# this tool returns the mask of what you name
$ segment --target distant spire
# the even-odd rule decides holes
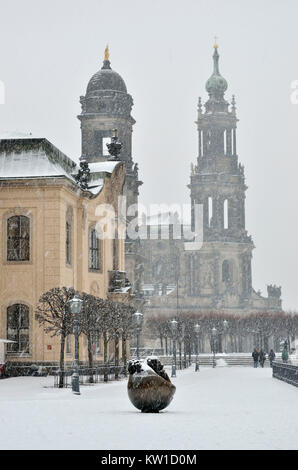
[[[232,104],[232,113],[234,113],[235,115],[236,110],[236,106],[235,95],[232,95],[231,106]]]
[[[219,56],[218,52],[217,47],[214,46],[213,60],[214,68],[213,73],[217,75],[220,75],[219,70]]]
[[[202,112],[202,106],[201,97],[199,97],[198,100],[198,111],[200,115]]]
[[[214,48],[217,49],[218,47],[217,38],[215,35],[214,40],[215,40],[214,44]]]
[[[110,62],[109,57],[110,59],[109,47],[107,43],[104,54],[104,59],[102,69],[111,69]]]

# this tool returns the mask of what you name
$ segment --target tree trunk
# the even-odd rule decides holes
[[[115,379],[116,381],[119,377],[119,335],[115,335]]]
[[[88,357],[90,374],[89,375],[89,383],[93,383],[94,382],[93,377],[93,359],[92,342],[92,338],[90,332],[87,336],[88,346]]]
[[[179,352],[179,357],[180,371],[182,368],[182,342],[180,341],[178,342]]]
[[[63,333],[61,334],[60,351],[60,367],[59,384],[59,388],[63,388],[64,384],[64,357],[65,339],[65,334]]]
[[[108,349],[108,345],[107,334],[105,333],[103,334],[104,346],[104,382],[108,382],[108,366],[107,361]]]
[[[164,336],[160,335],[160,342],[161,348],[163,351],[163,337]]]
[[[122,350],[123,368],[124,375],[126,378],[127,374],[127,343],[126,336],[124,335],[122,335]]]

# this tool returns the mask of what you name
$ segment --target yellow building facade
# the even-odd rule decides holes
[[[16,340],[7,346],[6,361],[18,363],[55,363],[59,362],[60,338],[46,335],[35,319],[35,310],[41,294],[55,287],[70,286],[79,291],[89,293],[105,299],[109,294],[112,273],[116,271],[125,272],[124,239],[120,236],[115,239],[107,239],[99,240],[94,237],[94,229],[99,219],[98,209],[103,204],[107,204],[114,209],[116,218],[118,211],[118,198],[122,193],[125,177],[125,165],[121,162],[97,162],[91,172],[91,190],[81,189],[75,177],[79,169],[76,164],[44,138],[25,137],[0,139],[0,183],[1,187],[0,214],[1,249],[0,256],[0,338]],[[65,356],[65,361],[73,361],[74,339],[72,334],[67,340]],[[80,361],[87,361],[87,341],[81,334],[80,341]],[[116,301],[127,301],[130,289],[126,289],[125,293],[116,295],[110,294]],[[103,348],[100,339],[97,347],[96,360],[102,361]],[[113,357],[113,345],[110,343],[110,356]]]

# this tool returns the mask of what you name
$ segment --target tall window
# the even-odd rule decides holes
[[[102,268],[102,240],[97,236],[97,232],[95,227],[91,227],[89,231],[89,269],[94,270],[101,270]]]
[[[66,221],[66,263],[70,265],[71,265],[71,231],[72,233],[71,227],[71,223],[70,221]]]
[[[97,330],[93,332],[92,337],[92,350],[94,355],[96,355],[100,354],[100,334]]]
[[[29,261],[30,257],[30,219],[25,216],[11,216],[7,221],[7,261]]]
[[[73,223],[72,225],[73,219],[73,209],[70,205],[67,209],[66,214],[65,236],[65,244],[66,262],[67,266],[72,264],[72,231]]]
[[[7,339],[14,341],[14,343],[8,343],[7,348],[7,352],[22,353],[29,353],[29,309],[26,305],[20,304],[15,304],[8,307],[7,310]]]
[[[110,144],[111,142],[111,137],[103,137],[102,140],[102,150],[103,156],[109,156],[109,152],[108,149],[107,144]]]
[[[115,237],[113,240],[113,270],[118,270],[119,266],[119,242],[117,233],[115,231]]]

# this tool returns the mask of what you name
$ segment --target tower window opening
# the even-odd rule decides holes
[[[224,204],[224,229],[228,229],[229,228],[228,217],[228,199],[225,199]]]
[[[106,145],[111,143],[111,137],[103,137],[102,140],[102,152],[103,156],[109,156],[109,152],[107,147],[108,146]]]
[[[224,155],[227,155],[227,131],[225,130],[223,134],[224,151]]]
[[[213,210],[213,202],[212,197],[208,197],[208,225],[210,228],[212,224]]]

